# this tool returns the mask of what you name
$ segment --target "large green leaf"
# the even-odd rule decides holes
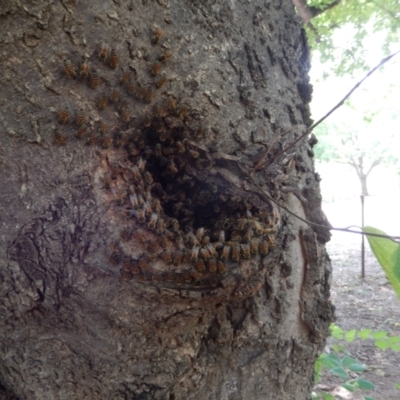
[[[371,248],[380,265],[385,271],[386,275],[398,296],[400,299],[400,244],[390,239],[371,236],[367,236]],[[372,227],[364,227],[363,231],[367,233],[372,233],[386,235],[384,232]]]

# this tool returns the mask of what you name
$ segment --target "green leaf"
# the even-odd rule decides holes
[[[361,389],[366,390],[370,390],[375,389],[376,386],[371,382],[367,380],[360,378],[355,381],[355,382],[358,386]]]
[[[341,359],[341,364],[347,367],[353,364],[355,364],[359,362],[355,359],[351,357],[347,356],[346,356]]]
[[[330,369],[341,366],[341,362],[340,358],[336,355],[331,353],[332,354],[327,354],[322,360],[323,364],[326,368]]]
[[[327,393],[324,393],[322,394],[324,399],[327,400],[335,400],[333,396],[331,394]]]
[[[397,295],[400,299],[400,245],[396,242],[390,239],[370,236],[367,236],[371,248],[380,265],[385,270],[386,275]],[[373,233],[386,235],[384,232],[372,227],[364,227],[363,231],[367,233]]]
[[[386,350],[389,346],[389,344],[387,340],[376,340],[374,343],[376,347],[381,348],[379,349]]]
[[[330,327],[332,337],[336,338],[337,339],[342,339],[343,337],[344,331],[336,325],[335,324],[331,324]]]
[[[357,389],[357,387],[349,383],[345,383],[341,385],[343,386],[341,387],[343,387],[349,391],[352,392]]]
[[[375,398],[368,396],[364,396],[364,400],[375,400]]]
[[[354,330],[347,331],[345,335],[345,337],[346,341],[350,343],[351,342],[353,342],[356,336],[356,330],[352,329]]]
[[[349,377],[346,371],[341,367],[335,367],[337,368],[330,369],[329,372],[340,377],[344,379],[348,379]]]
[[[369,338],[370,335],[372,331],[371,329],[363,329],[358,332],[358,336],[359,338],[364,340]]]
[[[400,390],[400,383],[396,383],[398,384],[395,384],[395,388],[399,390]]]
[[[393,344],[390,344],[390,348],[395,351],[400,351],[400,345],[395,343],[391,343]]]
[[[398,336],[392,336],[387,339],[389,343],[399,343],[400,345],[400,337]]]
[[[373,332],[372,337],[375,339],[382,339],[387,337],[388,332],[384,331],[378,331],[374,333]]]

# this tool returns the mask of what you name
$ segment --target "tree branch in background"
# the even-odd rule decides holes
[[[339,4],[342,0],[336,0],[320,8],[308,5],[306,0],[291,0],[296,9],[298,14],[301,18],[304,24],[308,24],[312,18],[313,18],[334,7]]]
[[[293,147],[303,139],[311,133],[311,131],[326,119],[337,109],[343,105],[344,103],[359,86],[370,76],[378,69],[396,55],[400,53],[400,50],[382,59],[380,63],[367,73],[365,77],[358,82],[345,96],[343,99],[326,114],[309,128],[293,142],[281,151],[269,159],[265,160],[266,156],[260,157],[262,155],[267,151],[264,150],[254,157],[255,160],[257,160],[254,166],[251,170],[251,173],[259,170],[267,165],[271,164],[272,162]]]

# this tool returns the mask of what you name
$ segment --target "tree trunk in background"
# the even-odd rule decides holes
[[[326,222],[320,208],[319,180],[313,169],[312,150],[307,142],[253,175],[256,186],[249,174],[256,155],[276,141],[268,156],[276,154],[299,136],[310,123],[308,103],[312,94],[308,79],[309,57],[305,37],[290,0],[252,1],[159,0],[66,2],[0,2],[1,95],[1,176],[0,201],[2,233],[0,237],[0,398],[37,399],[310,399],[314,361],[323,347],[334,312],[329,300],[330,263],[323,244],[330,238],[327,230],[315,231],[268,200],[266,193],[297,214],[320,224]]]

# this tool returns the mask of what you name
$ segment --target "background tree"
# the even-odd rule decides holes
[[[326,229],[312,230],[270,200],[281,202],[292,211],[315,222],[326,224],[320,205],[318,177],[314,172],[311,146],[307,143],[263,168],[263,163],[298,137],[310,123],[308,104],[310,97],[308,47],[290,1],[240,3],[169,0],[126,2],[104,0],[93,2],[2,2],[0,6],[1,68],[1,178],[0,199],[2,230],[0,241],[0,381],[3,398],[38,399],[275,399],[309,399],[316,357],[324,345],[332,315],[329,293],[330,265],[323,246],[330,236]]]
[[[393,0],[383,2],[375,1],[367,1],[345,0],[338,1],[326,0],[292,0],[295,7],[305,26],[309,43],[314,52],[314,57],[319,59],[325,66],[327,74],[329,70],[337,75],[342,75],[369,70],[376,61],[370,54],[372,47],[374,55],[380,52],[382,57],[387,55],[396,50],[399,41],[400,13],[398,2]],[[346,33],[341,36],[339,28],[345,28]],[[372,43],[369,39],[373,33],[374,39]]]

